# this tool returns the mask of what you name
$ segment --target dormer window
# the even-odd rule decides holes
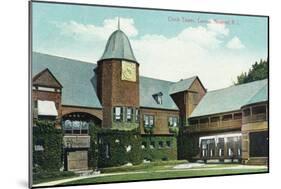
[[[163,93],[161,92],[154,94],[153,97],[155,99],[156,103],[161,105],[163,102],[163,98],[162,100]]]

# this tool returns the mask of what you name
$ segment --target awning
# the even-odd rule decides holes
[[[58,116],[58,114],[55,104],[55,102],[51,101],[44,101],[38,100],[38,115],[41,116]]]

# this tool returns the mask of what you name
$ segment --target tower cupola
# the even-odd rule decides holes
[[[125,33],[119,29],[112,33],[108,40],[103,54],[99,61],[110,59],[119,59],[131,61],[137,63],[137,61],[135,57],[129,40]]]

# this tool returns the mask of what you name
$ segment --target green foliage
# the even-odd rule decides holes
[[[153,134],[154,128],[155,127],[144,127],[144,132],[148,134]]]
[[[268,62],[264,60],[260,60],[260,62],[255,62],[249,70],[247,74],[246,72],[240,74],[237,78],[237,82],[235,83],[236,85],[250,82],[258,80],[260,80],[268,78]]]
[[[146,143],[146,148],[142,149],[144,158],[145,159],[152,161],[156,161],[163,160],[161,161],[173,160],[177,159],[177,148],[176,137],[172,136],[142,136],[142,141]],[[150,146],[154,141],[154,148],[151,148]],[[163,142],[163,145],[162,148],[159,144],[159,142]],[[170,147],[166,145],[168,140],[170,143]]]
[[[98,162],[98,135],[97,137],[99,130],[100,132],[100,127],[95,125],[94,123],[91,123],[89,126],[90,145],[90,147],[88,151],[88,163],[89,167],[93,168],[94,170],[97,166]]]
[[[199,146],[199,136],[192,134],[193,135],[189,134],[183,133],[183,129],[181,130],[180,130],[178,138],[178,151],[180,152],[179,155],[178,159],[186,159],[190,161],[192,161],[192,157],[196,156],[199,152],[200,151]]]
[[[99,156],[98,163],[99,167],[106,167],[119,166],[123,165],[127,163],[131,163],[134,165],[142,163],[141,139],[140,133],[135,131],[137,130],[131,131],[109,130],[101,130],[98,134],[99,152]],[[130,146],[130,151],[125,150]],[[108,153],[106,152],[107,150],[107,144],[108,146]]]
[[[169,132],[171,133],[175,133],[173,134],[178,135],[179,131],[179,128],[177,127],[169,127]]]
[[[49,121],[36,121],[35,123],[36,127],[33,127],[33,167],[35,172],[39,172],[43,170],[46,171],[57,171],[61,168],[62,164],[62,141],[63,137],[62,130],[60,129],[55,128],[55,122]],[[43,151],[35,151],[35,145],[39,145],[43,146]]]

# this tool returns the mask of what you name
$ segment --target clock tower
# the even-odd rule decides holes
[[[97,90],[98,96],[103,108],[103,114],[102,127],[123,130],[123,129],[128,130],[139,127],[140,116],[139,107],[139,64],[135,57],[129,40],[125,33],[119,29],[112,33],[107,42],[103,55],[97,63],[98,65],[96,70],[97,78]]]

